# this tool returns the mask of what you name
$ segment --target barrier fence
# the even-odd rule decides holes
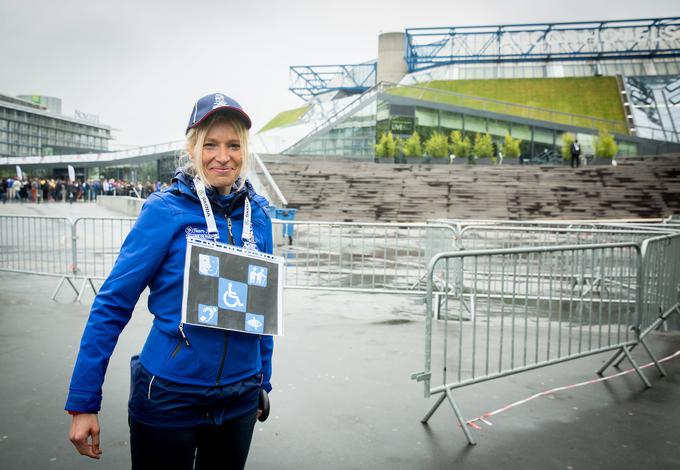
[[[662,325],[674,313],[680,314],[680,234],[673,223],[604,225],[555,223],[491,224],[434,223],[409,224],[273,221],[275,252],[286,260],[285,287],[294,288],[425,294],[425,368],[411,377],[424,383],[426,397],[440,395],[422,422],[426,422],[445,400],[449,401],[470,444],[475,443],[451,391],[457,388],[611,350],[613,354],[597,373],[628,358],[646,386],[652,386],[629,354],[632,349],[642,344],[661,374],[666,374],[645,342],[645,336]],[[88,285],[96,293],[94,281],[106,279],[124,240],[135,222],[135,218],[79,218],[72,222],[68,218],[0,215],[0,270],[60,277],[53,299],[65,283],[73,289],[79,301]]]
[[[526,226],[522,227],[509,226],[470,225],[461,228],[458,233],[457,244],[458,249],[474,250],[485,249],[500,249],[518,247],[561,245],[572,245],[631,242],[641,242],[660,232],[653,230],[640,229],[584,228]]]
[[[101,280],[105,279],[111,270],[125,238],[135,222],[137,218],[77,218],[73,224],[73,236],[76,241],[73,255],[78,274],[86,278]]]
[[[73,257],[73,251],[74,241],[72,235],[72,224],[69,218],[40,216],[12,216],[0,215],[0,269],[24,273],[32,273],[51,276],[65,276],[72,275],[74,270]]]
[[[276,245],[275,252],[286,260],[286,288],[305,288],[336,289],[358,291],[365,290],[410,293],[424,290],[427,261],[436,253],[453,249],[455,233],[451,226],[443,224],[397,224],[375,223],[311,222],[294,221],[282,223],[275,221],[274,228]]]
[[[612,363],[627,358],[647,387],[652,386],[630,355],[630,350],[641,343],[655,363],[660,373],[664,371],[644,341],[644,336],[678,310],[679,263],[680,249],[680,234],[650,238],[641,243],[635,242],[448,252],[435,255],[428,266],[426,303],[425,370],[412,375],[413,379],[424,382],[425,397],[441,394],[422,421],[426,423],[444,401],[448,400],[469,442],[475,444],[466,422],[452,394],[453,389],[553,364],[607,351],[617,351],[597,373],[602,373]],[[443,322],[434,323],[436,313]]]
[[[273,220],[275,252],[286,260],[285,288],[336,289],[354,291],[380,291],[400,293],[424,292],[427,260],[435,253],[453,249],[455,231],[450,225],[424,224],[368,224],[333,222],[306,222]],[[0,257],[0,270],[59,276],[61,279],[52,296],[56,296],[63,285],[70,285],[80,299],[88,286],[96,293],[95,281],[104,280],[112,268],[121,246],[136,218],[78,218],[72,223],[67,218],[57,219],[33,217],[2,216],[1,245],[9,247]],[[55,226],[55,220],[59,221],[59,230]]]
[[[639,343],[631,345],[629,351],[641,344],[649,354],[662,375],[666,375],[664,370],[649,349],[644,338],[652,331],[662,326],[666,326],[666,322],[673,313],[680,313],[680,234],[655,237],[644,241],[641,246],[642,255],[644,260],[642,277],[643,281],[640,291],[640,303],[641,313],[639,325],[635,326],[640,332],[640,339]],[[597,371],[600,375],[612,364],[618,366],[626,357],[623,351],[618,351]]]

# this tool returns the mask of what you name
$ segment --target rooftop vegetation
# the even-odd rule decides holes
[[[301,107],[285,111],[280,112],[272,119],[261,129],[257,132],[259,133],[275,128],[290,125],[296,123],[300,118],[303,115],[308,111],[309,107],[306,105]]]

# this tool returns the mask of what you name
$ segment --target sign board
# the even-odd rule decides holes
[[[198,239],[188,239],[187,244],[182,305],[182,323],[264,335],[283,335],[283,322],[282,303],[284,263],[282,258],[258,252]]]
[[[70,181],[73,182],[75,181],[75,171],[73,166],[72,165],[68,165],[67,167],[69,178]]]
[[[393,133],[402,134],[409,134],[413,133],[414,129],[414,122],[412,117],[394,116],[390,121],[390,128]]]

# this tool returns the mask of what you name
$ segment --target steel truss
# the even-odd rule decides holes
[[[680,57],[680,17],[669,18],[561,23],[425,28],[406,28],[406,60],[409,72],[455,63],[482,63],[593,60],[612,60]]]
[[[351,93],[362,93],[376,84],[376,61],[365,63],[353,64],[290,66],[289,90],[306,101],[312,97],[331,91],[343,91]]]

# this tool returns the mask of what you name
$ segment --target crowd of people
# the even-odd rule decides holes
[[[129,196],[145,198],[152,193],[166,188],[168,184],[159,182],[132,182],[121,179],[106,178],[69,181],[59,178],[17,178],[7,177],[0,180],[0,198],[3,203],[12,202],[83,202],[96,201],[97,197],[102,195],[117,196]]]

